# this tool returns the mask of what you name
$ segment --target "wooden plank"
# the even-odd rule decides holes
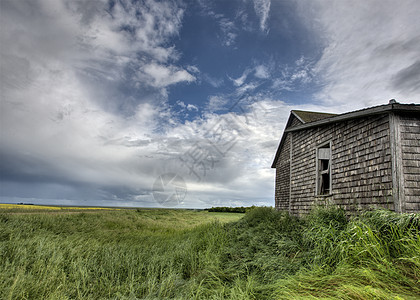
[[[331,157],[331,149],[329,148],[319,148],[318,151],[318,159],[328,159],[328,161]]]
[[[293,154],[293,133],[290,133],[290,158],[289,156],[290,164],[290,176],[289,181],[290,179],[289,186],[289,199],[288,208],[289,214],[292,214],[292,180]]]
[[[400,213],[405,212],[404,199],[404,178],[403,173],[402,154],[400,132],[400,117],[392,112],[389,115],[390,141],[391,153],[392,173],[393,191],[393,195],[395,211]]]

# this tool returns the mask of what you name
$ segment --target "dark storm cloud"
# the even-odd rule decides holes
[[[392,84],[394,88],[401,91],[414,92],[420,93],[420,60],[408,67],[398,72],[395,76]]]
[[[419,33],[420,21],[418,14],[420,7],[420,2],[413,0],[391,1],[393,0],[352,1],[353,5],[341,5],[336,1],[324,1],[313,1],[308,5],[300,5],[300,11],[325,44],[321,59],[317,63],[314,68],[317,81],[322,83],[322,91],[316,95],[319,100],[332,106],[347,106],[346,110],[386,103],[387,99],[415,99],[419,97],[418,84],[414,78],[417,73],[417,63],[420,56],[420,37]]]
[[[94,199],[121,199],[125,195],[129,198],[141,197],[150,190],[155,170],[159,164],[152,160],[157,148],[155,143],[151,143],[151,135],[172,120],[166,104],[168,86],[193,78],[183,67],[176,64],[178,54],[166,41],[178,33],[183,11],[175,2],[138,1],[119,1],[110,6],[104,1],[14,1],[2,0],[0,4],[1,95],[0,168],[2,184],[2,196],[13,196],[6,192],[13,185],[17,196],[20,187],[32,192],[32,197],[63,198],[85,198],[90,195]],[[46,186],[51,186],[50,193],[42,192]],[[153,138],[158,141],[162,138],[158,135]]]
[[[29,153],[25,153],[22,151],[8,151],[4,148],[0,150],[0,180],[5,181],[13,181],[25,183],[45,183],[49,182],[54,183],[58,183],[65,181],[61,174],[59,174],[50,166],[51,162],[50,160],[44,160],[34,157]]]

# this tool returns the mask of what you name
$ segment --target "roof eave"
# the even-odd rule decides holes
[[[414,104],[401,104],[395,103],[397,104],[389,104],[375,107],[358,111],[346,113],[335,116],[328,118],[304,124],[289,128],[284,131],[285,133],[289,132],[298,131],[304,129],[320,126],[352,119],[361,117],[369,115],[375,115],[384,113],[392,111],[420,111],[420,105]]]

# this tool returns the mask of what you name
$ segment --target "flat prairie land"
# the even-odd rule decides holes
[[[315,299],[418,299],[420,295],[420,216],[413,214],[398,215],[387,211],[367,212],[361,216],[349,218],[341,210],[320,208],[307,217],[299,219],[269,208],[255,208],[245,214],[231,213],[211,213],[206,211],[165,209],[114,209],[45,207],[27,206],[10,207],[0,206],[0,299]]]
[[[32,213],[49,212],[53,212],[57,213],[62,212],[62,213],[75,212],[89,212],[93,211],[114,210],[121,210],[118,208],[96,207],[88,207],[66,206],[57,206],[43,205],[21,204],[8,204],[0,203],[0,212],[7,213]]]

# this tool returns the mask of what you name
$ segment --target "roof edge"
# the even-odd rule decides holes
[[[276,168],[276,165],[279,157],[280,151],[284,143],[284,142],[287,134],[284,130],[282,137],[278,146],[276,152],[273,162],[271,166],[271,168]]]
[[[355,118],[357,118],[369,115],[374,115],[388,112],[393,111],[420,111],[420,104],[405,104],[393,103],[391,104],[382,105],[355,111],[341,114],[324,119],[300,125],[290,128],[285,129],[284,133],[290,132],[297,131],[304,129],[310,128],[343,121]]]

